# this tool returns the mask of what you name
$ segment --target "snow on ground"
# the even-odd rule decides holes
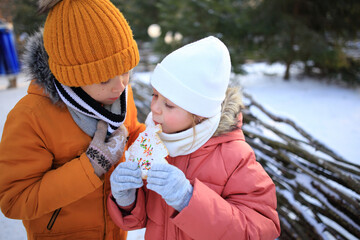
[[[291,119],[313,136],[349,161],[360,164],[360,87],[351,89],[313,80],[309,78],[304,78],[298,79],[295,77],[288,82],[286,82],[281,78],[285,70],[283,65],[279,64],[268,65],[263,63],[244,65],[244,69],[250,74],[239,77],[240,84],[244,87],[244,91],[252,95],[254,99],[262,104],[266,109],[275,114]],[[296,68],[292,72],[296,74]]]
[[[253,98],[274,114],[289,118],[296,122],[300,126],[314,137],[348,160],[355,163],[360,164],[360,88],[351,89],[321,82],[315,81],[309,78],[298,79],[294,77],[288,82],[282,81],[282,75],[284,71],[284,66],[279,64],[268,65],[263,63],[247,64],[243,67],[249,74],[238,78],[245,91],[253,96]],[[28,82],[24,82],[24,77],[20,75],[18,89],[6,90],[7,82],[6,78],[0,77],[0,134],[2,134],[2,129],[8,113],[20,98],[26,94]],[[26,234],[21,222],[22,221],[7,219],[0,213],[0,240],[19,240],[26,239]],[[129,232],[128,240],[139,240],[143,239],[145,229]],[[148,72],[141,74],[137,74],[137,78],[144,79],[148,82],[149,76]],[[296,69],[293,69],[291,73],[296,74]]]

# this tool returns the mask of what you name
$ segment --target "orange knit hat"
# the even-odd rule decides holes
[[[108,0],[63,0],[61,1],[55,1],[55,6],[51,8],[46,20],[44,28],[44,43],[46,51],[49,56],[49,66],[51,71],[59,82],[65,85],[75,87],[104,82],[109,79],[127,72],[136,66],[139,61],[139,52],[130,27],[121,12]]]

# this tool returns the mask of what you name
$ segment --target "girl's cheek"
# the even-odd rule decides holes
[[[164,123],[168,126],[172,127],[173,128],[177,128],[180,124],[179,125],[179,120],[177,116],[173,114],[172,115],[168,115],[163,117]]]

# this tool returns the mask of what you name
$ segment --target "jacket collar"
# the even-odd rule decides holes
[[[215,150],[220,144],[228,142],[237,141],[245,141],[245,137],[242,130],[241,131],[242,119],[242,115],[241,112],[238,116],[238,129],[234,130],[221,134],[221,135],[210,138],[204,145],[194,152],[188,155],[183,155],[176,157],[168,157],[171,159],[180,159],[182,160],[178,162],[185,161],[189,161],[190,158],[194,158],[199,157]]]
[[[235,141],[245,141],[245,137],[242,130],[241,131],[242,121],[242,114],[240,113],[238,117],[239,122],[238,125],[238,129],[229,132],[225,132],[222,134],[212,138],[202,146],[202,147],[192,154],[192,157],[197,157],[206,154],[210,151],[214,150],[218,145],[223,143]],[[225,124],[223,123],[219,122],[221,123],[219,124]]]

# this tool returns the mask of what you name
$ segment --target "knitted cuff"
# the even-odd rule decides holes
[[[122,207],[126,207],[134,203],[136,198],[136,191],[137,190],[133,189],[135,191],[131,191],[127,192],[128,193],[124,195],[120,194],[120,196],[116,196],[116,193],[115,196],[113,192],[113,195],[114,199],[115,199],[117,204]]]
[[[87,151],[86,154],[88,157],[94,169],[95,174],[99,177],[100,177],[108,171],[111,167],[112,166],[110,162],[103,152],[93,146],[90,146]]]
[[[186,193],[182,199],[181,201],[180,201],[176,204],[172,204],[172,207],[178,211],[179,212],[181,212],[187,205],[188,207],[188,205],[193,194],[193,187],[190,183],[189,186],[189,187],[186,192]]]

